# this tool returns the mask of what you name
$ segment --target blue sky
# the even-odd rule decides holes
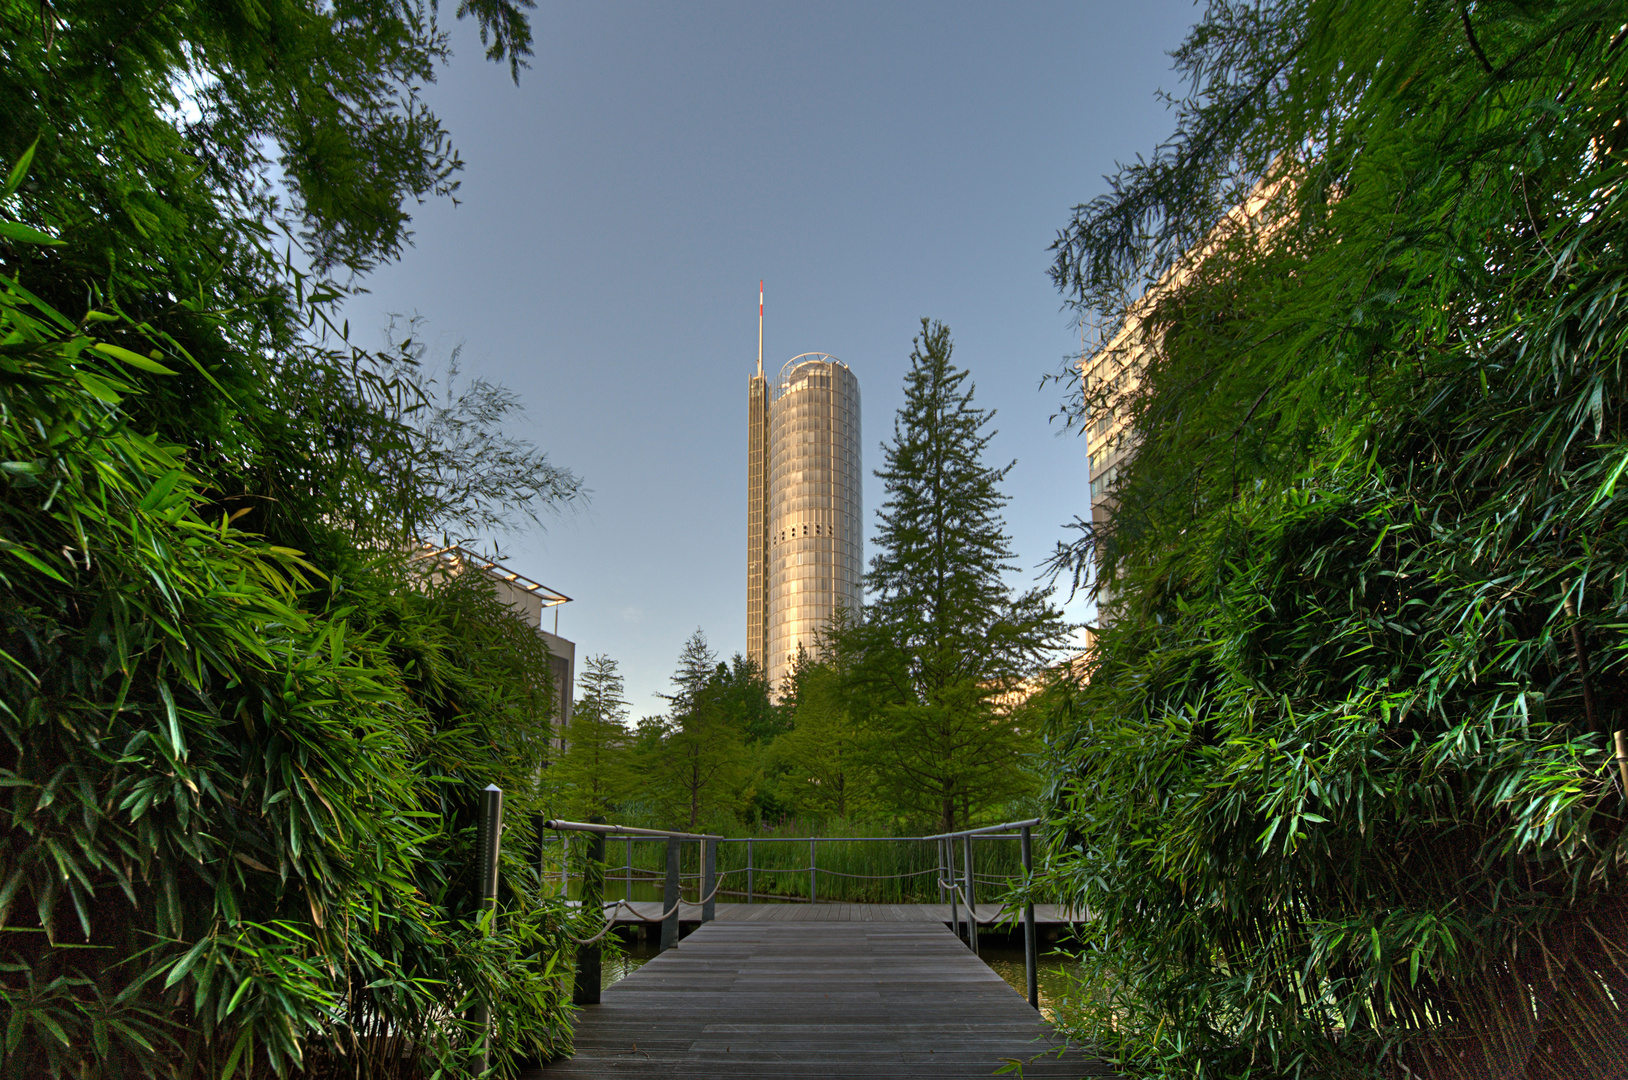
[[[355,339],[379,345],[389,313],[422,316],[433,359],[462,343],[462,369],[515,389],[528,409],[510,428],[583,476],[594,495],[584,508],[537,528],[493,536],[512,567],[573,597],[558,625],[583,655],[604,652],[620,662],[636,716],[656,711],[684,639],[699,626],[723,656],[745,649],[745,388],[755,365],[757,281],[766,280],[765,368],[805,351],[825,351],[849,363],[862,385],[866,474],[880,464],[921,317],[945,321],[981,406],[997,410],[991,465],[1015,459],[1006,518],[1025,586],[1087,500],[1084,441],[1052,421],[1062,392],[1040,380],[1079,353],[1079,333],[1046,275],[1049,245],[1075,205],[1100,193],[1116,162],[1153,149],[1173,122],[1156,91],[1178,89],[1168,56],[1198,14],[1190,1],[1064,4],[542,4],[532,13],[537,55],[515,88],[505,68],[485,63],[471,26],[454,28],[455,61],[427,94],[467,163],[456,208],[445,199],[417,208],[414,245],[400,262],[377,271],[346,309]],[[871,526],[883,492],[873,476],[864,495]],[[1078,599],[1067,608],[1076,620],[1089,614]]]

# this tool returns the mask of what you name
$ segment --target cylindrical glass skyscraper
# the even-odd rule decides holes
[[[863,601],[863,546],[860,393],[856,377],[842,361],[822,353],[806,353],[787,361],[774,383],[754,378],[750,430],[749,485],[761,475],[761,488],[749,491],[749,517],[763,521],[758,535],[755,520],[749,524],[749,650],[759,640],[766,654],[761,657],[773,693],[778,694],[800,647],[814,652],[818,635],[839,607],[858,615]],[[764,600],[752,604],[755,583]]]

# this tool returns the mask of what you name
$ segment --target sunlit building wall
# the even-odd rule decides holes
[[[844,363],[823,353],[807,353],[789,360],[772,383],[759,387],[753,378],[753,420],[760,400],[764,420],[749,430],[749,488],[754,474],[751,455],[761,442],[764,475],[761,486],[749,489],[748,648],[763,640],[762,660],[773,692],[777,695],[801,647],[813,652],[819,634],[839,606],[857,614],[863,602],[862,475],[860,394],[857,379]],[[760,610],[752,604],[754,578],[751,521],[754,504],[763,508],[761,589],[765,598]]]
[[[768,451],[767,420],[768,416],[767,381],[760,371],[749,383],[748,466],[748,505],[747,656],[765,670],[768,652],[767,579],[766,467]]]
[[[1285,179],[1275,178],[1261,181],[1243,202],[1228,212],[1211,230],[1206,240],[1179,259],[1140,297],[1128,305],[1122,323],[1103,347],[1079,361],[1084,399],[1088,481],[1092,524],[1099,529],[1107,528],[1117,509],[1115,488],[1122,471],[1138,449],[1139,437],[1131,423],[1131,409],[1147,364],[1158,354],[1163,342],[1146,320],[1166,291],[1183,287],[1196,269],[1228,240],[1241,232],[1261,244],[1288,219],[1269,214],[1274,200],[1285,190]],[[1111,583],[1100,584],[1099,611],[1107,611],[1115,594]]]

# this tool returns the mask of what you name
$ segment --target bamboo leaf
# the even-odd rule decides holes
[[[175,371],[162,365],[152,358],[146,357],[133,351],[110,343],[98,342],[91,347],[96,351],[102,353],[139,370],[153,374],[168,375],[176,375]]]
[[[60,245],[62,242],[40,231],[16,222],[0,220],[0,236],[23,243],[38,245]]]
[[[16,192],[20,188],[30,169],[38,144],[37,137],[22,154],[9,172],[3,191],[0,191],[0,198],[8,197]]]
[[[200,938],[170,969],[163,983],[164,989],[169,989],[185,977],[195,963],[202,955],[211,942],[210,938]]]

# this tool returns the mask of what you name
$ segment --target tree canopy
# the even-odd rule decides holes
[[[563,730],[564,749],[549,778],[558,791],[563,812],[574,820],[587,821],[594,815],[607,816],[628,796],[634,782],[629,765],[628,747],[630,736],[628,703],[624,698],[624,683],[615,660],[601,653],[586,658],[570,723]]]
[[[493,1004],[492,1050],[499,1069],[563,1048],[569,1037],[555,960],[563,952],[563,905],[539,895],[526,849],[552,715],[547,649],[479,574],[442,575],[413,560],[414,541],[435,531],[554,511],[580,495],[578,478],[498,430],[519,404],[496,386],[434,386],[410,334],[382,354],[351,346],[331,311],[359,274],[404,249],[411,200],[453,192],[459,159],[419,92],[448,54],[434,6],[293,2],[253,5],[0,4],[0,155],[9,178],[0,194],[0,509],[0,773],[11,818],[0,852],[0,992],[10,1020],[2,1064],[8,1075],[271,1075],[343,1065],[375,1076],[468,1075],[484,1033],[464,1018],[478,998]],[[474,791],[491,782],[506,789],[511,821],[499,925],[483,933],[472,879]],[[481,0],[459,8],[481,21],[492,58],[522,63],[531,41],[522,6]]]

